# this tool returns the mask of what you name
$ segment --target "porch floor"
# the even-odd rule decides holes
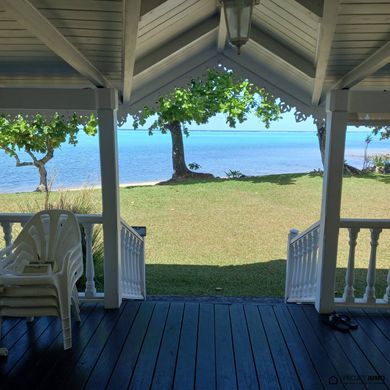
[[[325,325],[312,306],[302,305],[240,303],[148,302],[125,302],[119,310],[104,310],[101,304],[82,304],[80,325],[73,323],[73,349],[62,351],[62,339],[59,320],[47,317],[37,318],[32,324],[18,319],[6,319],[3,324],[4,336],[0,345],[10,348],[8,359],[0,358],[0,389],[36,388],[145,389],[179,388],[184,389],[220,389],[295,388],[318,389],[338,381],[332,388],[390,388],[390,313],[368,313],[361,310],[352,314],[360,328],[348,333],[336,331]]]

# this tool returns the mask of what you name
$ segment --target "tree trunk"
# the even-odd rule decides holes
[[[187,166],[185,160],[183,136],[180,123],[176,121],[167,125],[168,130],[170,131],[172,142],[172,153],[173,179],[189,177],[193,172],[190,171]]]
[[[173,171],[172,180],[191,178],[214,178],[213,174],[205,173],[200,173],[192,171],[187,167],[185,160],[183,137],[181,125],[178,121],[174,121],[174,122],[167,124],[166,127],[169,131],[171,135],[172,143],[172,161]]]
[[[317,134],[319,145],[321,156],[321,160],[324,168],[325,162],[325,154],[326,136],[326,130],[325,126],[317,126]]]
[[[35,162],[34,166],[35,165],[38,168],[40,177],[40,183],[38,187],[37,187],[35,191],[38,192],[48,192],[47,173],[47,171],[45,167],[45,164],[41,162]]]
[[[325,125],[323,126],[317,126],[317,134],[319,145],[321,155],[321,159],[324,169],[325,167],[325,157],[326,133],[326,129]],[[354,174],[356,175],[361,173],[362,172],[358,169],[346,163],[344,163],[344,174],[350,175]]]

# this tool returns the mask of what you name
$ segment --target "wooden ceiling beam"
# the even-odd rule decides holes
[[[380,69],[384,66],[390,63],[390,42],[387,43],[353,69],[337,81],[333,88],[337,89],[350,88],[366,78]]]
[[[217,43],[217,49],[218,53],[222,53],[224,50],[226,44],[227,38],[227,29],[225,16],[225,12],[223,7],[221,7],[220,10],[220,18],[218,34]]]
[[[43,43],[56,54],[97,87],[112,87],[111,82],[64,36],[54,26],[49,20],[45,17],[27,0],[2,0],[4,9],[12,14],[13,18],[37,37]]]
[[[326,2],[327,0],[295,0],[296,4],[297,3],[314,14],[318,17],[322,17],[323,15],[324,5],[324,1]]]
[[[316,61],[316,69],[312,97],[312,105],[318,105],[320,101],[323,89],[330,55],[336,27],[339,4],[339,0],[327,0],[324,2],[323,15],[319,28],[319,33],[317,42]]]
[[[179,54],[180,52],[209,34],[215,34],[219,26],[219,18],[215,16],[202,23],[183,34],[173,39],[163,46],[142,58],[135,63],[134,75],[137,75],[167,58],[173,55]]]
[[[315,74],[315,69],[312,63],[301,56],[286,46],[274,39],[270,35],[256,27],[252,26],[251,30],[250,39],[257,44],[273,54],[278,57],[282,59],[303,73],[312,78],[314,78]]]
[[[167,1],[168,0],[142,0],[141,4],[140,15],[142,16],[152,11],[159,6]]]
[[[141,0],[123,0],[123,42],[122,65],[123,95],[123,103],[129,103],[131,94],[136,54],[137,37],[141,8]]]

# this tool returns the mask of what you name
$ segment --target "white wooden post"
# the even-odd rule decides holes
[[[334,296],[338,240],[339,232],[340,212],[345,144],[347,118],[348,90],[330,90],[327,95],[326,108],[327,112],[326,119],[326,142],[324,176],[323,181],[322,203],[320,225],[319,254],[317,286],[315,307],[321,313],[328,313],[334,310]]]
[[[117,140],[117,120],[118,98],[117,90],[113,89],[97,89],[99,134],[100,154],[101,170],[102,193],[103,215],[104,253],[104,303],[106,308],[117,308],[121,306],[122,295],[120,279],[121,271],[120,219],[119,188],[118,165]]]

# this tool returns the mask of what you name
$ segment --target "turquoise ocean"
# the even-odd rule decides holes
[[[202,166],[199,171],[212,173],[217,176],[225,177],[228,170],[236,170],[246,175],[263,175],[285,173],[307,172],[321,168],[321,163],[318,142],[315,132],[271,131],[213,131],[197,130],[192,132],[185,140],[186,160],[188,164],[194,162]],[[166,180],[171,176],[171,140],[168,134],[156,133],[149,137],[148,131],[118,130],[120,180],[121,184]],[[54,159],[47,164],[49,176],[53,182],[52,189],[100,185],[99,137],[89,137],[82,133],[77,146],[64,145],[56,151]],[[36,188],[38,180],[37,170],[33,167],[16,167],[13,159],[0,150],[0,193],[30,191]],[[348,131],[345,158],[351,165],[361,168],[363,163],[364,141],[370,131]],[[390,153],[390,140],[382,141],[375,138],[368,148],[369,154]],[[26,156],[21,152],[21,158]]]

